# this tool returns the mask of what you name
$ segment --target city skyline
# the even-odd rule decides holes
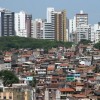
[[[100,16],[99,11],[97,7],[99,6],[100,0],[92,1],[90,0],[86,1],[88,0],[81,1],[83,0],[78,1],[80,0],[75,1],[77,0],[30,0],[30,3],[28,0],[24,0],[24,2],[20,0],[15,0],[17,1],[11,0],[0,0],[0,7],[8,9],[15,12],[18,12],[22,10],[26,11],[26,12],[31,14],[33,15],[33,19],[38,18],[40,18],[45,19],[46,17],[46,13],[47,7],[53,7],[58,10],[60,10],[65,9],[67,12],[67,16],[70,20],[71,19],[75,16],[75,14],[80,12],[80,10],[82,10],[86,13],[88,13],[89,17],[89,24],[94,24],[99,22],[99,18]]]

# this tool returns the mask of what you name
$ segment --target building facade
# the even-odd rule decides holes
[[[32,15],[29,15],[24,12],[25,11],[20,11],[19,13],[15,13],[15,28],[16,36],[23,37],[31,37],[31,27]]]
[[[66,23],[67,25],[66,11],[65,10],[61,11],[55,11],[54,8],[47,8],[47,22],[46,20],[43,24],[43,33],[42,37],[43,39],[47,39],[61,41],[65,42],[69,40],[67,39],[68,37],[67,32],[69,31],[66,30],[67,26]]]
[[[76,17],[74,15],[74,19],[70,19],[69,22],[69,32],[68,37],[69,35],[69,41],[74,42],[76,41]]]
[[[32,27],[32,15],[26,15],[26,27],[27,33],[27,37],[31,37],[32,30],[31,25]]]
[[[34,19],[36,20],[32,20],[32,27],[31,25],[32,29],[32,32],[31,37],[34,38],[41,39],[43,26],[43,20],[41,19]]]
[[[66,11],[64,10],[60,12],[55,12],[54,16],[55,14],[55,40],[59,41],[63,41],[64,42],[68,41],[67,38],[67,33],[66,28],[67,26],[66,25],[67,23],[66,18],[67,20],[66,15]]]
[[[95,39],[94,37],[94,43],[96,43],[100,41],[100,23],[98,21],[98,24],[94,24],[94,29],[93,33],[94,31],[94,35]]]
[[[14,22],[14,12],[7,11],[3,11],[2,13],[1,11],[1,36],[15,36],[15,32],[14,27],[15,23]]]
[[[43,26],[43,33],[41,34],[44,34],[40,37],[42,38],[43,36],[43,39],[55,40],[53,39],[55,39],[54,34],[54,30],[55,32],[54,27],[55,27],[54,24],[54,12],[55,12],[54,8],[50,7],[48,8],[47,9],[47,14],[46,18],[47,16],[47,21],[44,21]]]
[[[88,14],[87,14],[82,11],[81,10],[79,14],[76,14],[76,27],[80,26],[81,25],[88,25]]]
[[[88,25],[88,14],[83,12],[84,11],[80,11],[80,13],[77,13],[75,17],[74,15],[74,19],[70,19],[69,22],[69,41],[77,43],[81,40],[83,39],[90,40],[91,40],[91,27],[92,26]]]
[[[91,27],[88,25],[81,25],[76,28],[77,36],[77,43],[82,40],[84,39],[87,40],[91,40]]]
[[[43,25],[43,32],[41,36],[41,40],[42,39],[54,40],[55,39],[54,34],[54,28],[52,28],[52,23],[50,23],[44,22]]]

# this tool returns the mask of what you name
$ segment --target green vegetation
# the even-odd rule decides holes
[[[61,42],[51,40],[47,40],[37,39],[30,38],[20,37],[0,37],[0,50],[10,50],[12,48],[17,48],[15,49],[24,48],[29,48],[33,49],[40,48],[44,48],[46,50],[50,49],[49,48],[61,46],[70,47],[72,46],[72,42],[63,42],[59,41]]]
[[[81,44],[86,45],[90,43],[93,43],[89,40],[83,39],[78,43]]]
[[[19,81],[19,80],[16,75],[12,72],[7,70],[4,70],[0,71],[0,79],[4,80],[3,81],[4,86],[12,86],[13,83],[18,83]]]
[[[95,44],[94,47],[100,50],[100,42],[99,42]]]

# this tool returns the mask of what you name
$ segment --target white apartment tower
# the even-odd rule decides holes
[[[69,36],[68,34],[69,38],[69,41],[73,42],[77,41],[75,40],[76,38],[76,17],[74,15],[74,19],[70,19],[69,22]]]
[[[95,36],[94,40],[95,44],[96,43],[100,41],[100,21],[98,24],[94,24],[94,35],[95,33],[94,38]]]
[[[97,23],[99,24],[95,24],[91,26],[91,41],[94,43],[96,43],[100,41],[100,22]]]
[[[15,30],[16,36],[25,37],[30,37],[31,35],[31,22],[32,16],[31,15],[27,15],[24,11],[20,11],[19,13],[15,13]]]
[[[76,14],[76,30],[77,38],[76,36],[77,43],[83,39],[89,40],[91,36],[91,29],[89,24],[88,26],[88,14],[83,12],[82,9],[79,14]]]
[[[43,25],[43,33],[41,37],[43,39],[54,40],[55,36],[54,38],[54,28],[52,28],[52,23],[50,23],[44,22]]]
[[[26,27],[25,23],[26,13],[23,11],[18,12],[20,13],[15,13],[15,28],[16,36],[25,37],[27,37]]]
[[[94,26],[96,25],[91,25],[91,37],[90,38],[92,39],[90,39],[94,44],[95,42],[95,27]]]
[[[70,19],[69,22],[69,41],[78,43],[80,40],[84,39],[91,40],[91,27],[92,26],[88,25],[88,14],[83,12],[81,9],[80,13],[77,13],[75,17],[73,18],[75,19]]]
[[[47,23],[52,23],[52,22],[54,19],[54,12],[55,12],[54,8],[47,8]]]
[[[83,25],[85,24],[78,26],[76,30],[77,34],[77,43],[83,39],[90,40],[91,36],[91,27],[88,25]]]
[[[47,9],[47,22],[46,20],[43,24],[43,33],[41,37],[43,39],[47,39],[54,40],[54,11],[55,13],[54,8],[50,8],[52,7],[48,8]]]

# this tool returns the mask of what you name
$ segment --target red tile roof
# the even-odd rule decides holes
[[[4,60],[4,62],[11,62],[11,60],[7,59],[9,60],[5,59],[7,60]]]
[[[7,52],[9,51],[5,52],[5,55],[11,55],[13,53],[11,52]]]
[[[88,80],[93,81],[97,80],[94,78],[89,78]]]
[[[78,82],[75,84],[78,86],[84,86],[84,83]]]
[[[54,65],[48,65],[47,71],[52,71],[56,68],[55,67]]]
[[[75,90],[71,88],[60,88],[59,91],[62,92],[74,92]]]
[[[86,98],[86,95],[82,94],[77,94],[72,96],[75,96],[73,97],[80,98]]]
[[[70,64],[65,63],[61,63],[63,64],[60,64],[60,66],[65,66],[65,67],[69,65]]]
[[[28,54],[24,54],[26,55],[21,55],[21,57],[30,57],[32,55]]]

